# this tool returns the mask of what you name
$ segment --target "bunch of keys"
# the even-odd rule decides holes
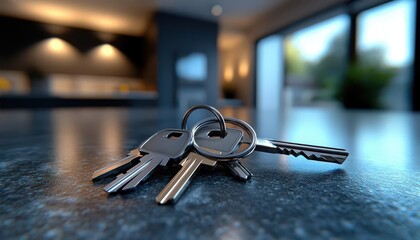
[[[309,160],[321,161],[340,164],[344,162],[349,154],[343,149],[301,144],[258,138],[253,128],[244,121],[233,118],[224,118],[217,109],[206,105],[199,105],[190,109],[185,113],[182,123],[182,129],[168,129],[160,131],[149,138],[136,149],[132,150],[126,157],[112,164],[94,172],[92,179],[94,180],[113,175],[119,174],[116,179],[103,188],[106,192],[111,193],[133,189],[152,175],[153,171],[160,166],[169,166],[177,163],[182,166],[178,172],[156,197],[156,202],[160,204],[174,203],[179,199],[182,193],[187,187],[195,174],[203,165],[213,167],[219,164],[228,169],[231,174],[241,180],[245,181],[251,178],[252,174],[240,161],[256,151],[305,157]],[[186,129],[186,123],[189,116],[195,109],[207,109],[215,115],[216,119],[205,119],[194,126],[191,131]],[[227,128],[226,123],[232,126]]]

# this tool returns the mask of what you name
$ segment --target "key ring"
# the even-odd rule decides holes
[[[255,149],[257,136],[255,130],[247,123],[241,120],[233,118],[225,117],[225,122],[235,125],[246,131],[250,138],[249,146],[242,151],[238,153],[218,154],[207,151],[205,148],[198,146],[195,140],[195,134],[198,130],[206,125],[218,122],[216,119],[206,119],[194,126],[192,130],[193,142],[194,149],[200,154],[206,157],[212,158],[213,160],[220,161],[229,161],[233,159],[237,159],[244,158],[251,154]],[[243,141],[239,143],[244,143]]]
[[[225,137],[227,135],[226,128],[226,124],[224,119],[222,115],[218,110],[213,107],[206,105],[199,105],[192,107],[186,111],[186,112],[183,117],[182,123],[182,127],[181,128],[186,130],[186,126],[189,115],[195,110],[200,109],[205,109],[213,113],[216,117],[220,125],[221,134],[221,138]]]

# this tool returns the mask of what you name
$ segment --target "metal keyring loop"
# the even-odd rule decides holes
[[[208,151],[204,148],[199,146],[198,145],[195,140],[195,133],[201,128],[206,125],[217,122],[217,120],[213,119],[206,119],[194,126],[191,132],[193,137],[193,144],[195,151],[202,155],[206,157],[212,158],[213,160],[220,161],[229,161],[233,159],[244,158],[251,154],[255,150],[257,137],[255,130],[247,123],[241,120],[233,118],[225,117],[225,122],[235,125],[241,128],[246,131],[249,135],[251,139],[248,147],[241,152],[237,153],[220,154],[216,154]]]
[[[221,134],[221,138],[225,137],[227,134],[226,128],[226,124],[224,119],[222,115],[216,108],[206,105],[199,105],[192,107],[186,111],[186,112],[183,117],[182,124],[182,129],[185,129],[186,131],[186,126],[189,115],[195,110],[200,109],[204,109],[208,110],[213,113],[216,117],[220,125]]]

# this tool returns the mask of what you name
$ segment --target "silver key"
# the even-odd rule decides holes
[[[215,167],[218,162],[214,160],[204,157],[192,151],[186,158],[181,161],[182,168],[179,171],[156,197],[156,202],[160,204],[165,204],[175,202],[178,200],[182,193],[187,187],[200,166],[205,165],[212,167]],[[225,137],[221,138],[217,135],[209,134],[209,138],[205,146],[209,151],[219,153],[235,151],[243,136],[241,131],[233,129],[226,129],[227,133]],[[250,171],[238,163],[240,161],[232,161],[231,166],[236,166],[231,168],[233,173],[245,178],[250,178],[247,176]]]
[[[274,140],[268,139],[257,138],[255,151],[259,151],[263,152],[272,153],[283,154],[296,156],[304,156],[306,159],[311,160],[321,161],[335,163],[339,164],[343,163],[349,154],[345,149],[338,148],[334,148],[311,145],[294,143]],[[206,120],[199,123],[195,126],[201,126],[196,130],[195,135],[206,136],[206,132],[217,130],[218,128],[217,122],[213,120]],[[196,143],[200,146],[205,143],[205,138],[201,139],[197,139]],[[242,143],[249,143],[251,139],[245,135]],[[227,122],[234,122],[236,119],[226,117],[225,120]]]
[[[253,175],[252,172],[245,167],[240,161],[241,160],[233,160],[231,161],[221,162],[217,163],[220,164],[230,171],[237,179],[245,181],[250,179]]]
[[[92,176],[92,180],[97,180],[116,174],[123,172],[124,172],[133,166],[138,162],[138,159],[142,157],[142,155],[137,147],[136,149],[131,150],[125,157],[109,165],[95,171]]]
[[[192,137],[190,132],[186,130],[174,129],[166,129],[155,134],[151,137],[139,147],[139,152],[145,155],[139,159],[140,161],[126,172],[126,173],[118,175],[115,180],[104,187],[104,190],[109,193],[115,193],[121,189],[126,190],[134,188],[141,182],[148,178],[158,166],[166,166],[171,160],[176,161],[182,158],[187,154],[192,143]]]
[[[242,131],[236,129],[226,128],[227,134],[223,139],[220,139],[221,135],[220,130],[213,129],[206,132],[201,132],[195,135],[195,141],[200,143],[199,146],[202,147],[211,152],[220,153],[231,153],[236,151],[241,142],[244,135]],[[222,166],[228,170],[233,176],[240,180],[246,181],[250,179],[254,175],[238,160],[233,159],[230,161],[217,162]]]
[[[157,196],[155,201],[160,204],[174,203],[178,200],[180,196],[185,190],[191,181],[191,180],[201,165],[207,165],[213,167],[217,165],[217,161],[206,158],[192,151],[185,159],[181,161],[182,168],[171,180]]]
[[[349,154],[345,149],[337,148],[326,147],[311,145],[295,143],[274,140],[268,139],[257,139],[257,142],[255,150],[256,151],[271,153],[283,154],[296,156],[302,156],[309,160],[313,160],[320,161],[342,164],[348,156]]]

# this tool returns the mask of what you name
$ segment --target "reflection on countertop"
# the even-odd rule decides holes
[[[289,156],[254,153],[242,162],[255,174],[249,182],[238,182],[220,167],[213,171],[201,170],[176,206],[158,206],[153,200],[178,169],[160,170],[134,192],[109,196],[101,189],[111,178],[92,183],[90,177],[94,170],[118,159],[159,129],[180,127],[183,111],[175,109],[141,108],[73,108],[46,110],[0,110],[0,176],[1,190],[0,217],[2,239],[19,237],[35,239],[44,238],[118,238],[174,238],[191,239],[202,238],[237,239],[342,238],[346,239],[361,238],[417,239],[420,235],[420,161],[418,161],[420,140],[420,114],[416,113],[310,108],[291,108],[276,112],[239,108],[221,108],[223,115],[244,119],[254,127],[259,137],[311,144],[346,148],[351,154],[343,165],[316,162]],[[204,112],[191,115],[189,125],[208,114]]]

